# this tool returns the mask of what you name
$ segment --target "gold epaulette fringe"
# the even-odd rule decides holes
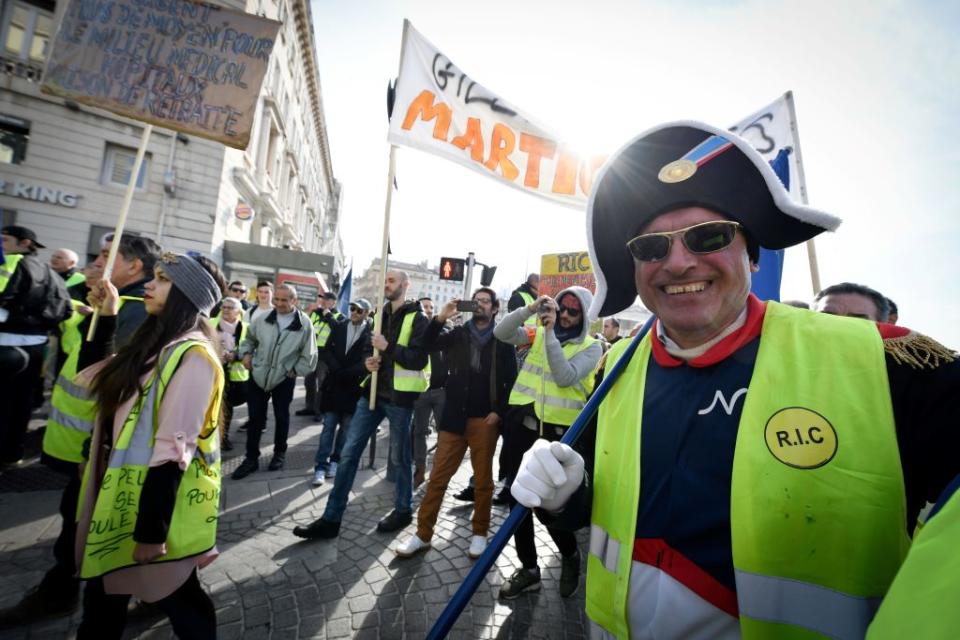
[[[883,341],[885,351],[899,364],[905,364],[915,369],[935,369],[943,363],[953,362],[957,357],[957,353],[934,340],[924,335],[912,331],[905,336],[890,338]]]

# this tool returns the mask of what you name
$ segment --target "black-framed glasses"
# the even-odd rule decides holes
[[[628,241],[625,245],[635,259],[642,262],[656,262],[665,259],[669,254],[674,236],[679,236],[685,247],[693,254],[703,255],[726,249],[733,241],[740,224],[734,221],[709,221],[674,231],[643,234]]]
[[[558,315],[565,313],[571,317],[575,318],[580,316],[582,310],[562,305],[558,305]]]

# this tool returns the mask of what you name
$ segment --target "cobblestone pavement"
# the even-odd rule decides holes
[[[474,563],[467,556],[472,505],[448,497],[465,486],[471,472],[466,459],[445,497],[431,550],[412,559],[398,559],[390,548],[415,531],[415,523],[392,535],[376,533],[377,521],[393,507],[393,485],[385,479],[388,428],[378,437],[374,470],[366,469],[367,453],[336,541],[303,541],[293,536],[292,529],[320,517],[333,480],[318,489],[311,486],[313,456],[321,427],[311,419],[293,417],[285,470],[266,472],[272,448],[272,424],[264,435],[260,471],[238,482],[228,478],[243,456],[244,434],[234,433],[235,451],[225,453],[222,510],[218,535],[219,558],[199,574],[216,605],[220,639],[247,638],[423,638]],[[552,640],[586,638],[583,576],[579,592],[567,600],[558,596],[559,558],[546,530],[537,522],[536,531],[543,582],[542,590],[505,603],[497,601],[498,586],[519,564],[510,543],[452,630],[450,638],[547,638]],[[0,608],[15,604],[26,590],[37,584],[52,561],[52,544],[60,528],[57,510],[61,481],[32,456],[21,467],[0,473]],[[73,637],[80,620],[77,614],[0,632],[0,639]],[[165,617],[148,613],[130,617],[126,638],[169,638],[173,635]],[[508,513],[504,507],[494,506],[491,537]],[[232,431],[246,420],[245,407],[238,407]],[[303,406],[301,384],[292,408]],[[425,485],[413,497],[417,507]],[[32,433],[31,442],[38,448],[38,434]],[[43,422],[35,419],[30,428],[38,428]]]

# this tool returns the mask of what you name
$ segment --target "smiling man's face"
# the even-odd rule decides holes
[[[751,283],[751,267],[743,234],[739,230],[729,247],[713,253],[700,255],[689,252],[679,236],[674,237],[667,257],[657,262],[642,262],[635,260],[635,282],[638,293],[645,306],[658,317],[668,336],[684,348],[699,346],[717,335],[735,321],[745,306]],[[640,233],[649,233],[673,231],[705,222],[728,219],[721,215],[701,207],[688,207],[662,214],[650,222]]]

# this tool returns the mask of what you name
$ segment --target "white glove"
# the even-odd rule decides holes
[[[581,484],[584,476],[584,462],[582,457],[568,445],[539,438],[531,448],[524,454],[516,477],[511,487],[511,492],[518,503],[530,508],[542,508],[548,511],[559,511]]]

